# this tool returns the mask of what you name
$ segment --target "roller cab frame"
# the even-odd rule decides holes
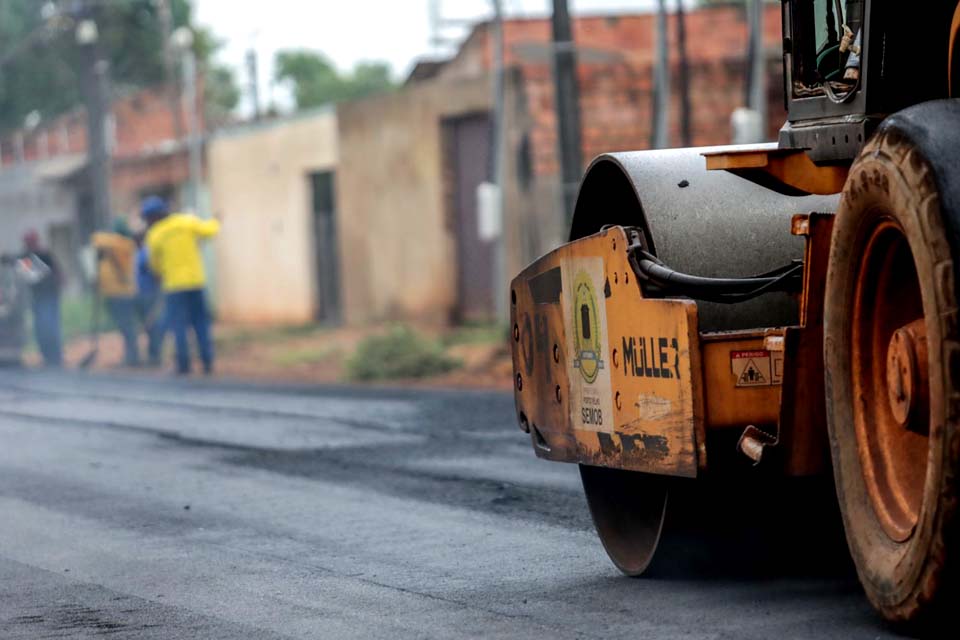
[[[785,99],[788,115],[776,145],[616,153],[596,158],[584,175],[568,242],[537,260],[512,280],[510,314],[517,419],[540,458],[579,464],[587,501],[601,541],[614,564],[630,576],[646,571],[661,536],[669,488],[676,478],[707,479],[734,473],[792,476],[833,475],[849,548],[866,595],[885,619],[930,633],[953,619],[960,588],[960,315],[960,101],[953,97],[960,84],[960,5],[954,0],[907,4],[866,0],[783,0]]]
[[[789,231],[806,239],[806,263],[820,266],[803,273],[799,323],[794,326],[706,332],[699,331],[697,301],[654,297],[644,293],[645,275],[637,265],[646,245],[642,228],[613,226],[563,246],[530,265],[511,283],[511,317],[514,345],[515,394],[520,427],[531,435],[536,455],[551,460],[692,478],[707,470],[710,458],[708,432],[738,430],[739,449],[758,463],[765,447],[786,438],[790,443],[778,449],[788,453],[776,463],[789,475],[808,475],[825,470],[828,455],[824,425],[822,343],[822,290],[833,215],[815,213],[793,217]],[[729,460],[728,452],[717,453],[718,460]]]

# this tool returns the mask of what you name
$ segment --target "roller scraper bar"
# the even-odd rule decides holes
[[[733,304],[746,301],[767,293],[779,292],[798,293],[802,290],[803,263],[799,260],[764,274],[741,278],[711,278],[685,274],[669,268],[649,253],[640,252],[640,257],[636,261],[638,277],[647,281],[653,285],[655,294],[666,297],[684,296],[695,299],[726,304]]]
[[[747,301],[762,295],[776,292],[798,294],[803,290],[803,260],[793,260],[788,264],[770,271],[752,276],[733,278],[707,277],[686,274],[671,268],[647,250],[646,238],[641,228],[626,228],[626,232],[630,241],[628,251],[633,269],[639,280],[645,283],[644,292],[659,297],[682,297],[723,304],[734,304]]]

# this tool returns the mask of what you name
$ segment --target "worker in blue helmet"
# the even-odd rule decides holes
[[[166,200],[159,196],[152,195],[143,199],[141,206],[141,214],[145,222],[149,225],[166,216],[169,212],[169,208]]]

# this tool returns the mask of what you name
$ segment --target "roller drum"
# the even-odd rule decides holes
[[[571,231],[571,240],[593,234],[606,224],[644,227],[656,255],[671,268],[682,272],[709,277],[740,277],[762,273],[803,257],[804,240],[790,234],[790,218],[796,213],[835,212],[840,196],[785,196],[724,171],[707,171],[702,153],[741,149],[745,147],[705,147],[613,153],[599,156],[590,165],[581,184]],[[742,303],[728,305],[703,302],[699,304],[700,330],[713,331],[792,325],[798,322],[797,301],[790,295],[775,293]]]

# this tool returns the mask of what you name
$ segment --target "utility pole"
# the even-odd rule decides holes
[[[105,229],[109,224],[111,215],[110,198],[110,156],[107,137],[107,120],[110,108],[109,64],[102,56],[99,43],[99,32],[92,5],[84,4],[75,31],[75,37],[79,48],[81,69],[80,77],[82,94],[86,105],[87,116],[88,158],[88,171],[93,208],[93,225],[95,229]]]
[[[582,172],[580,115],[576,52],[573,40],[571,22],[566,0],[553,0],[552,27],[555,99],[558,136],[558,148],[561,172],[562,197],[566,227],[569,228],[572,219],[580,177]]]
[[[654,98],[653,125],[651,135],[651,148],[658,149],[667,147],[669,143],[669,76],[667,34],[667,17],[665,0],[658,0],[658,9],[655,29],[656,47],[656,61],[654,71]]]
[[[736,109],[731,116],[733,144],[749,144],[767,141],[766,61],[763,42],[763,0],[748,0],[746,7],[749,30],[745,69],[744,100],[746,106]]]
[[[258,76],[258,59],[256,49],[252,47],[246,52],[246,62],[249,81],[249,93],[252,105],[252,116],[255,122],[261,119],[259,91]]]
[[[764,0],[750,0],[749,5],[750,17],[750,48],[752,54],[750,76],[750,92],[748,104],[749,108],[754,111],[759,122],[760,141],[765,141],[767,128],[766,70],[766,59],[763,40],[763,26]]]
[[[193,51],[194,35],[188,27],[180,27],[172,34],[171,43],[178,53],[180,58],[183,87],[183,110],[187,115],[188,179],[188,205],[195,214],[199,211],[199,194],[202,168],[200,127],[198,114],[196,57]]]
[[[679,75],[678,80],[679,88],[681,127],[681,144],[685,147],[692,147],[691,116],[691,108],[689,90],[689,64],[686,46],[686,16],[684,6],[684,0],[678,0],[676,11],[676,32],[679,63],[678,67]]]
[[[154,0],[157,8],[163,39],[163,56],[164,76],[167,97],[173,119],[176,140],[183,139],[184,129],[183,115],[181,107],[181,95],[180,86],[175,73],[175,48],[172,37],[173,31],[173,21],[170,0]]]
[[[496,321],[501,322],[509,319],[509,310],[507,305],[505,233],[505,164],[504,160],[506,136],[505,125],[505,112],[503,11],[501,0],[490,0],[494,14],[492,23],[493,69],[493,95],[494,105],[492,158],[493,162],[493,179],[496,185],[496,215],[499,219],[497,226],[499,232],[494,240],[493,255],[494,310]]]

